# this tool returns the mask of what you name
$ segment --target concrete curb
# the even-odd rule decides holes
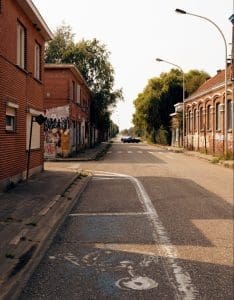
[[[92,178],[92,173],[85,177],[80,178],[78,173],[65,185],[62,195],[56,195],[49,203],[45,209],[38,214],[37,227],[28,228],[24,233],[27,239],[22,241],[15,239],[16,243],[18,243],[15,252],[18,258],[17,260],[8,261],[7,271],[4,280],[1,284],[0,293],[0,299],[7,300],[9,299],[14,300],[18,299],[19,296],[30,277],[41,260],[57,232],[59,227],[63,222],[72,209]]]
[[[92,161],[97,160],[102,153],[106,151],[111,143],[110,142],[106,142],[105,144],[99,146],[98,149],[93,149],[95,153],[91,154],[87,157],[82,157],[82,154],[81,157],[77,156],[77,157],[57,158],[49,158],[44,161],[49,162],[74,162],[81,161],[79,162]]]

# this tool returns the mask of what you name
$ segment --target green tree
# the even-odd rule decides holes
[[[70,26],[62,25],[55,31],[54,38],[51,42],[49,42],[45,52],[45,59],[46,63],[68,63],[75,64],[86,81],[92,93],[91,120],[100,131],[106,131],[110,123],[110,118],[111,110],[116,104],[118,100],[122,99],[122,89],[114,89],[114,70],[109,60],[110,53],[107,49],[106,46],[96,39],[88,40],[83,39],[75,44],[74,39],[74,34],[73,34]]]
[[[190,70],[189,72],[185,74],[185,78],[186,88],[187,95],[190,95],[198,89],[206,80],[210,78],[210,76],[207,72],[203,71],[195,70]]]
[[[170,143],[171,133],[170,126],[171,128],[170,114],[174,112],[174,104],[183,101],[183,80],[182,73],[177,69],[171,69],[170,72],[160,74],[160,77],[153,78],[149,80],[147,85],[134,101],[135,109],[135,113],[133,116],[133,122],[136,132],[142,134],[153,143],[157,142],[158,143],[165,144]],[[192,70],[185,75],[185,95],[187,96],[197,89],[209,76],[205,71]]]
[[[63,63],[67,54],[68,53],[74,48],[74,44],[73,39],[74,39],[74,35],[70,26],[64,24],[59,27],[55,31],[53,40],[46,44],[45,51],[45,62],[48,63]]]

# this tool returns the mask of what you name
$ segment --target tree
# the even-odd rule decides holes
[[[74,34],[73,34],[70,26],[62,25],[55,31],[54,38],[51,42],[49,42],[45,52],[45,59],[46,63],[71,63],[76,65],[87,83],[92,93],[91,120],[95,126],[97,128],[101,131],[107,131],[107,125],[110,125],[110,114],[111,110],[116,104],[118,100],[122,99],[122,90],[120,89],[114,90],[114,70],[109,60],[110,53],[107,49],[106,46],[96,39],[88,40],[83,39],[75,44],[74,39]]]
[[[185,74],[185,78],[187,95],[190,95],[200,87],[206,80],[210,78],[210,76],[207,72],[203,71],[195,70],[190,70],[189,72]]]
[[[170,143],[171,133],[170,126],[171,128],[170,114],[174,112],[174,105],[179,102],[183,102],[183,80],[182,73],[177,69],[171,69],[170,72],[160,74],[160,77],[156,77],[149,80],[147,85],[134,102],[135,108],[135,113],[133,116],[133,122],[136,132],[142,134],[152,142],[162,143],[163,144]],[[208,74],[202,71],[192,70],[185,75],[185,94],[188,95],[198,88],[209,76]]]
[[[67,25],[64,24],[59,27],[55,31],[53,40],[46,44],[45,51],[45,62],[48,63],[63,63],[66,56],[74,47],[74,41],[73,43],[74,35],[71,30],[71,26]]]

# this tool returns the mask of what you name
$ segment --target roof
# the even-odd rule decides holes
[[[212,77],[206,81],[193,93],[186,99],[186,101],[190,100],[195,97],[202,94],[207,93],[212,89],[216,88],[217,87],[221,87],[224,85],[225,77],[225,70],[219,70],[216,75]],[[231,64],[227,69],[227,79],[229,79],[231,74]]]
[[[46,41],[48,41],[52,39],[53,37],[53,35],[49,28],[44,20],[36,7],[31,0],[16,0],[16,1],[18,4],[23,10],[32,22],[37,30],[41,33],[45,40]]]
[[[78,69],[74,64],[56,64],[50,63],[52,64],[45,64],[44,67],[45,70],[52,69],[70,69],[73,74],[78,77],[80,77],[87,89],[90,91],[90,90],[84,78]]]

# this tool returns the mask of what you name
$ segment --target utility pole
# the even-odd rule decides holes
[[[232,83],[232,103],[231,107],[232,111],[231,113],[232,119],[232,158],[234,158],[234,0],[233,1],[233,13],[230,17],[229,20],[231,21],[232,25],[232,42],[231,59],[231,74],[230,78]]]

